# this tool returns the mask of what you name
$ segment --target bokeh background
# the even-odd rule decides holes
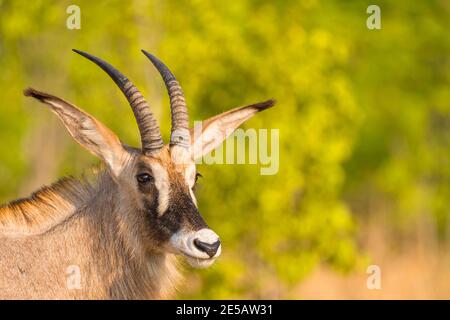
[[[180,298],[450,298],[449,207],[450,189],[450,2],[445,0],[423,1],[327,1],[305,0],[183,1],[179,0],[87,1],[0,1],[0,202],[27,195],[42,184],[49,184],[62,175],[79,175],[98,161],[73,142],[54,115],[35,101],[23,97],[22,90],[30,86],[56,94],[80,106],[108,125],[128,144],[138,145],[138,130],[126,101],[110,79],[93,64],[71,52],[71,47],[85,50],[109,61],[131,78],[149,100],[167,139],[169,131],[168,99],[159,75],[139,51],[143,48],[157,55],[171,67],[184,88],[192,119],[203,119],[230,108],[274,97],[279,101],[276,108],[260,114],[246,124],[244,128],[275,128],[280,130],[280,170],[275,176],[261,176],[259,165],[203,165],[198,169],[204,176],[198,194],[201,211],[210,225],[220,234],[224,244],[223,256],[208,270],[186,270],[187,281],[180,288]],[[368,30],[366,8],[371,4],[380,5],[382,30]],[[67,8],[71,3],[81,7],[81,30],[66,29]],[[379,265],[382,273],[381,290],[369,290],[366,285],[368,265]]]

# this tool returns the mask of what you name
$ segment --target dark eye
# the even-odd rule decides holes
[[[150,174],[146,173],[141,173],[143,174],[138,174],[136,177],[137,181],[141,184],[146,184],[152,181],[153,179],[153,178]]]
[[[199,173],[196,173],[195,180],[196,183],[197,181],[200,177],[204,177]]]

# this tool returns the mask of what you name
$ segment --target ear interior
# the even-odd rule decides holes
[[[107,127],[90,115],[68,102],[55,96],[29,88],[24,91],[25,96],[30,96],[50,106],[51,110],[60,118],[71,135],[78,143],[103,160],[115,175],[119,174],[123,167],[127,153],[116,135]]]
[[[267,109],[273,106],[277,102],[272,99],[267,101],[262,102],[243,107],[240,107],[223,113],[206,120],[197,125],[191,129],[192,153],[192,157],[195,161],[218,147],[225,140],[242,124],[259,112]]]

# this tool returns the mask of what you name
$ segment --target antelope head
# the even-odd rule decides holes
[[[146,250],[150,252],[179,254],[184,256],[193,267],[209,267],[221,253],[221,244],[218,235],[207,226],[199,211],[193,189],[199,175],[196,170],[195,160],[216,148],[240,125],[258,112],[274,105],[273,100],[234,109],[203,121],[200,134],[194,134],[194,130],[189,128],[188,112],[183,92],[178,82],[166,65],[150,53],[143,51],[159,72],[165,83],[170,99],[172,125],[170,143],[164,146],[158,124],[144,97],[130,80],[107,62],[82,51],[74,51],[92,61],[109,75],[127,98],[138,124],[141,140],[141,150],[124,145],[114,133],[96,119],[73,105],[55,96],[29,88],[24,93],[46,103],[60,118],[74,139],[104,162],[119,191],[117,197],[126,212],[143,217],[146,221],[141,227]]]

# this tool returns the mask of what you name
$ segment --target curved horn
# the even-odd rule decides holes
[[[108,63],[100,59],[85,52],[73,49],[73,51],[92,61],[105,71],[114,81],[124,94],[128,101],[132,109],[138,125],[140,133],[142,146],[142,152],[145,154],[151,154],[161,149],[164,145],[158,124],[154,116],[149,107],[149,105],[141,93],[129,79]]]
[[[187,107],[182,89],[175,77],[165,64],[153,55],[144,50],[142,51],[150,60],[159,72],[164,80],[170,99],[170,103],[172,119],[172,131],[170,145],[178,145],[189,148],[190,146],[189,121]]]

